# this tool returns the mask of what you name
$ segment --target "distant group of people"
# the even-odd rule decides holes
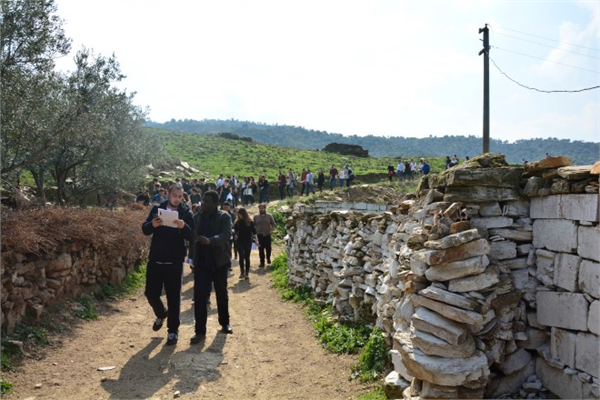
[[[426,159],[421,158],[418,165],[413,159],[407,160],[400,160],[395,168],[391,162],[388,164],[387,171],[387,177],[391,183],[395,175],[397,178],[401,183],[404,180],[406,180],[414,178],[418,175],[426,175],[430,173],[431,169],[430,165],[424,160]]]
[[[245,208],[231,209],[231,203],[225,201],[219,210],[219,193],[215,190],[208,190],[203,194],[198,206],[193,210],[185,201],[185,191],[180,183],[175,183],[166,188],[166,199],[158,204],[154,204],[142,226],[144,235],[152,235],[146,279],[145,294],[156,318],[151,328],[158,332],[167,321],[167,345],[177,344],[180,323],[183,268],[186,257],[193,266],[194,276],[194,303],[195,333],[190,339],[191,344],[199,343],[206,337],[207,307],[213,286],[216,296],[219,323],[222,333],[233,334],[228,307],[227,278],[232,265],[232,249],[235,259],[239,257],[240,279],[249,280],[250,258],[253,243],[258,246],[260,259],[260,269],[271,264],[271,235],[276,226],[274,218],[266,212],[266,204],[259,204],[259,214],[251,218]],[[166,307],[161,298],[163,287],[166,294],[167,302]]]

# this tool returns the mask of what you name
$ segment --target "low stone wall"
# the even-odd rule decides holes
[[[533,172],[506,166],[487,168],[475,165],[471,168],[452,170],[421,182],[420,196],[379,213],[296,207],[288,226],[288,259],[291,283],[314,288],[316,295],[328,299],[342,320],[372,319],[383,330],[393,348],[391,352],[395,370],[386,380],[404,393],[404,398],[495,398],[510,395],[546,397],[549,390],[564,398],[599,398],[598,365],[598,265],[597,194],[564,195],[532,199],[532,205],[522,192]],[[542,178],[538,189],[551,188]],[[554,166],[538,168],[545,175]],[[528,196],[537,196],[539,191],[529,191]],[[587,183],[576,187],[595,188]]]
[[[148,245],[141,248],[129,248],[121,253],[113,249],[96,248],[87,243],[75,242],[65,242],[60,246],[56,253],[42,255],[13,253],[9,251],[2,256],[3,262],[2,266],[1,317],[2,328],[8,333],[12,332],[16,326],[27,313],[34,318],[39,318],[47,306],[72,297],[101,283],[117,284],[147,257]]]

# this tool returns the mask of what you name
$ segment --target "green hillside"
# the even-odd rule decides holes
[[[316,174],[321,167],[327,174],[332,163],[339,169],[347,162],[357,175],[380,174],[384,178],[389,161],[396,167],[397,159],[391,158],[362,158],[354,156],[347,156],[315,150],[302,150],[283,147],[268,144],[221,138],[217,134],[203,135],[170,131],[152,128],[148,128],[159,137],[164,149],[162,158],[167,159],[177,158],[188,163],[202,172],[195,177],[208,176],[209,181],[214,181],[219,173],[241,176],[248,176],[252,175],[256,178],[261,174],[266,174],[269,180],[273,181],[277,176],[280,169],[286,171],[290,167],[296,172],[300,172],[302,168],[309,168]],[[428,159],[432,168],[432,172],[439,172],[444,168],[443,158]],[[420,157],[415,156],[415,161]]]

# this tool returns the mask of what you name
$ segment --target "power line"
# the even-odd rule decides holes
[[[593,70],[591,70],[571,65],[557,62],[546,59],[541,58],[513,51],[505,49],[495,46],[489,46],[500,50],[501,50],[509,52],[523,56],[532,58],[544,61],[573,68],[579,69],[584,71],[591,72],[597,74],[600,72]]]
[[[510,80],[520,86],[527,89],[536,91],[544,93],[574,93],[592,90],[600,88],[600,86],[596,86],[577,90],[543,90],[526,86],[515,80],[502,71],[491,57],[489,58],[498,70],[502,74]]]
[[[593,55],[588,55],[567,50],[563,49],[553,46],[540,43],[524,39],[515,36],[499,33],[500,32],[495,32],[495,34],[504,36],[531,43],[550,48],[582,56],[587,57],[598,59],[600,59],[599,57],[591,56]]]
[[[598,52],[599,50],[595,48],[588,47],[575,44],[566,42],[559,41],[554,39],[547,38],[542,36],[531,34],[512,29],[506,28],[500,26],[496,26],[496,28],[498,28],[518,33],[539,38],[546,40],[552,41],[582,48],[595,51]]]

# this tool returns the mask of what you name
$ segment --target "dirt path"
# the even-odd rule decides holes
[[[337,356],[326,352],[315,337],[314,329],[298,305],[282,301],[270,284],[270,274],[258,267],[258,252],[253,251],[250,281],[240,281],[236,259],[229,280],[230,310],[233,335],[219,333],[214,294],[209,315],[207,337],[204,344],[190,345],[188,340],[193,334],[193,305],[192,301],[193,275],[186,266],[182,305],[182,323],[179,334],[179,343],[175,346],[165,346],[166,328],[156,333],[150,329],[154,318],[141,289],[134,297],[110,304],[109,310],[97,320],[80,324],[74,331],[65,336],[53,339],[59,346],[45,349],[37,361],[30,359],[15,373],[8,373],[4,378],[14,383],[14,392],[2,397],[8,399],[135,399],[141,398],[172,399],[178,395],[183,399],[313,399],[354,398],[370,389],[357,381],[348,381],[351,366],[356,360],[356,356]],[[112,370],[101,372],[97,368],[114,365]]]

